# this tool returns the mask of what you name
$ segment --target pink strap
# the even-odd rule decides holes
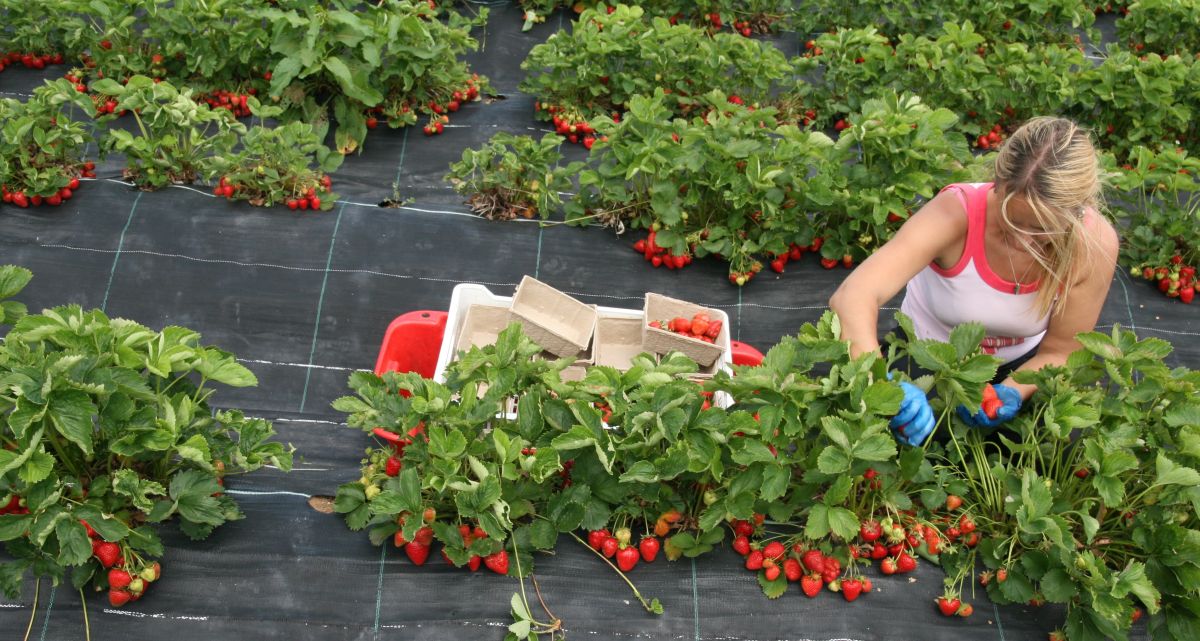
[[[963,252],[958,262],[948,270],[941,269],[936,263],[931,263],[931,268],[942,277],[952,277],[961,273],[968,263],[973,260],[977,271],[982,279],[992,288],[1005,293],[1035,293],[1041,283],[1037,282],[1028,284],[1022,283],[1018,289],[1016,283],[1005,280],[995,274],[987,260],[984,239],[987,223],[987,195],[994,183],[985,183],[978,186],[960,183],[955,183],[945,187],[942,191],[953,189],[957,194],[968,216],[968,230]]]

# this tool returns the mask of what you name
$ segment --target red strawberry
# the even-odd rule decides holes
[[[843,596],[846,601],[853,601],[857,599],[863,590],[863,586],[861,581],[857,579],[847,579],[842,581],[841,586]]]
[[[803,574],[803,569],[799,562],[793,558],[788,558],[783,561],[782,569],[786,577],[789,582],[799,581]]]
[[[880,524],[872,518],[863,522],[860,527],[860,537],[866,542],[871,543],[879,539],[882,534],[882,530]]]
[[[405,552],[408,557],[414,564],[419,566],[424,564],[428,557],[430,552],[430,545],[414,541],[406,544],[404,548]]]
[[[109,601],[111,606],[116,607],[121,607],[130,601],[134,597],[130,592],[123,590],[109,590]]]
[[[751,551],[749,538],[744,535],[738,535],[733,542],[733,547],[734,551],[743,556],[748,555]]]
[[[764,560],[764,553],[760,550],[752,550],[746,558],[745,564],[746,570],[756,571],[762,569]]]
[[[881,572],[885,575],[894,575],[898,570],[895,560],[889,557],[883,559],[880,568]]]
[[[506,550],[502,550],[493,554],[484,557],[484,563],[487,568],[498,574],[507,575],[508,573],[509,558]]]
[[[1001,568],[996,571],[996,579],[998,583],[1002,583],[1006,581],[1008,574],[1006,568]]]
[[[1195,294],[1195,289],[1191,287],[1186,287],[1179,290],[1179,300],[1185,304],[1189,304],[1193,301]]]
[[[430,545],[432,542],[434,533],[431,527],[425,526],[417,530],[414,538],[415,542],[425,545]]]
[[[478,556],[472,556],[469,560],[467,565],[472,572],[478,571],[482,561],[482,558]]]
[[[785,554],[786,550],[783,544],[777,541],[772,541],[765,546],[763,550],[764,556],[769,559],[779,559]]]
[[[588,533],[588,543],[593,549],[600,550],[604,540],[610,536],[610,532],[606,529],[600,529],[596,530],[593,530]]]
[[[826,258],[822,258],[820,261],[821,266],[826,269],[833,269],[838,263],[837,259]]]
[[[823,572],[825,565],[825,560],[823,554],[818,550],[810,550],[804,553],[801,560],[807,569],[814,572]]]
[[[609,536],[602,542],[601,551],[606,557],[611,558],[615,556],[619,547],[619,542],[615,537]]]
[[[87,533],[88,537],[94,539],[98,537],[98,535],[94,529],[90,525],[86,520],[81,519],[80,523],[84,525]],[[17,500],[18,500],[16,496],[13,496],[12,502],[15,507]],[[4,510],[0,510],[0,513],[4,513]]]
[[[948,596],[943,596],[936,599],[938,607],[943,616],[954,616],[958,611],[961,605],[959,598],[951,598]]]
[[[394,477],[398,475],[402,468],[402,463],[396,456],[392,456],[387,459],[385,471],[386,475],[390,477]]]
[[[959,530],[964,534],[968,534],[974,531],[976,526],[973,521],[968,515],[964,514],[959,518]]]
[[[764,570],[765,578],[769,581],[773,581],[777,580],[781,573],[780,567],[772,561],[768,560],[764,564]]]
[[[617,565],[623,572],[627,572],[633,569],[637,564],[640,558],[640,554],[637,548],[630,546],[619,549],[616,554]]]
[[[897,570],[902,573],[907,573],[916,569],[917,563],[915,559],[906,552],[902,552],[899,556],[896,561]]]
[[[888,555],[888,548],[876,540],[873,544],[870,554],[870,558],[874,560],[880,560],[886,558]]]
[[[963,604],[959,610],[958,609],[957,615],[961,617],[970,617],[973,613],[973,605],[969,604]]]
[[[822,585],[822,580],[818,575],[812,574],[807,574],[801,578],[801,585],[803,593],[810,598],[814,598],[821,591]]]
[[[121,555],[120,546],[115,543],[97,540],[92,542],[93,554],[99,560],[103,567],[108,568],[113,566],[119,559]]]
[[[704,335],[709,338],[715,340],[719,335],[723,325],[723,321],[719,320],[711,320]]]
[[[960,496],[951,494],[947,496],[946,501],[946,509],[949,511],[954,511],[960,508],[963,502]]]
[[[785,268],[785,260],[781,258],[777,258],[771,261],[770,265],[771,269],[777,273],[783,273]]]
[[[653,536],[643,537],[639,544],[639,549],[642,560],[648,563],[654,561],[661,547],[659,540]]]
[[[113,568],[108,571],[108,580],[110,588],[114,590],[120,590],[129,586],[132,578],[128,572],[122,569]]]

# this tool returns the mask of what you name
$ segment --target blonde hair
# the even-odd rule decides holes
[[[1038,263],[1041,283],[1034,303],[1041,314],[1050,313],[1056,300],[1064,300],[1073,284],[1091,261],[1087,260],[1091,251],[1099,245],[1085,227],[1085,214],[1089,208],[1099,214],[1103,208],[1103,179],[1098,156],[1089,132],[1068,119],[1056,117],[1036,117],[1026,122],[1004,142],[994,162],[994,182],[997,189],[1003,189],[1004,197],[1001,203],[1002,219],[1010,228],[1014,227],[1007,213],[1007,202],[1017,195],[1023,198],[1033,211],[1038,224],[1044,231],[1037,233],[1047,244],[1045,251],[1020,235],[1022,246]]]

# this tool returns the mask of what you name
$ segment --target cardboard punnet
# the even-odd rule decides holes
[[[653,293],[647,293],[643,310],[646,321],[642,328],[642,345],[645,350],[660,354],[676,351],[682,352],[703,368],[711,367],[722,354],[729,352],[730,344],[728,316],[725,312]],[[650,327],[648,323],[655,320],[668,321],[676,317],[692,318],[695,314],[702,311],[708,313],[712,321],[722,320],[722,326],[716,339],[711,343],[688,337],[667,330]]]
[[[597,320],[596,331],[593,347],[595,365],[613,367],[621,371],[630,369],[634,357],[645,351],[642,346],[642,326],[646,323],[642,316],[636,318],[616,317],[602,315]]]
[[[510,310],[505,307],[498,307],[489,305],[473,304],[468,307],[459,332],[454,343],[454,354],[474,346],[483,346],[495,344],[500,332],[508,326],[512,321]]]
[[[511,310],[514,318],[520,322],[529,338],[546,350],[560,357],[574,356],[588,349],[595,330],[597,311],[594,306],[587,305],[556,289],[529,276],[524,276],[513,297]]]

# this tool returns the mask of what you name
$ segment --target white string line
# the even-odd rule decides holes
[[[369,369],[331,366],[327,366],[304,363],[287,363],[256,359],[249,359],[237,358],[237,362],[248,363],[265,364],[279,366],[298,367],[302,368],[338,371],[363,372],[367,372],[374,371]]]
[[[151,613],[129,610],[120,610],[106,608],[102,609],[104,614],[112,614],[138,618],[165,619],[187,621],[208,621],[210,617],[206,616],[172,615],[159,613]]]
[[[311,498],[312,495],[301,493],[286,491],[262,491],[240,490],[225,490],[225,493],[230,494],[252,496],[263,496],[284,495],[301,497],[306,499]]]
[[[325,272],[325,268],[289,266],[270,263],[204,258],[181,254],[146,250],[122,249],[121,254],[136,254],[181,259],[195,262],[219,264],[228,264],[246,267],[261,267],[306,272]],[[357,269],[328,269],[332,273],[360,273],[402,279],[408,279],[432,282],[467,283],[501,287],[515,287],[517,283],[508,282],[504,283],[420,276],[405,274],[397,274],[373,270]],[[110,254],[117,251],[110,249],[91,248],[52,243],[36,244],[41,247]]]

